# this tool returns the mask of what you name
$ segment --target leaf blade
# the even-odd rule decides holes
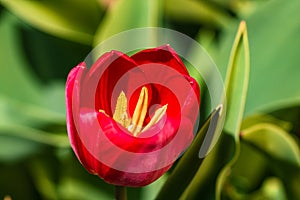
[[[245,106],[249,79],[250,65],[250,60],[249,45],[246,26],[246,22],[242,21],[240,24],[233,46],[231,52],[227,70],[227,73],[225,81],[226,94],[227,104],[227,115],[224,127],[224,129],[233,135],[235,139],[237,139],[239,130],[241,125],[243,115]],[[240,55],[244,57],[244,61],[239,60]],[[244,66],[242,67],[236,66],[240,64]],[[242,64],[239,62],[245,62]],[[244,53],[244,55],[239,54]]]
[[[99,27],[95,35],[94,46],[96,46],[101,42],[113,35],[127,30],[135,28],[148,27],[154,27],[158,26],[160,18],[160,12],[162,8],[160,1],[156,0],[146,0],[142,1],[138,0],[119,0],[112,5],[109,9],[108,12]]]
[[[70,40],[85,44],[91,44],[93,37],[93,33],[96,27],[101,16],[101,9],[99,5],[96,1],[71,1],[67,0],[59,1],[31,1],[1,0],[2,4],[22,19],[33,26],[39,29],[57,36]]]
[[[203,160],[202,153],[201,151],[208,151],[210,142],[206,140],[207,136],[211,138],[215,135],[219,134],[215,132],[221,130],[217,128],[221,120],[222,106],[220,105],[214,110],[202,127],[198,133],[192,144],[187,151],[182,157],[172,173],[168,178],[166,182],[163,186],[156,198],[157,199],[168,199],[166,198],[174,199],[178,199],[184,191],[187,186],[200,166]]]
[[[242,131],[241,138],[243,141],[258,149],[268,155],[274,158],[292,163],[296,166],[300,167],[300,158],[299,149],[297,144],[289,134],[283,129],[273,124],[265,123],[260,123],[246,129]]]

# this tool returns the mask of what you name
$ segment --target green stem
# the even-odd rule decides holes
[[[122,186],[115,186],[115,199],[118,200],[127,200],[127,194],[126,187]]]

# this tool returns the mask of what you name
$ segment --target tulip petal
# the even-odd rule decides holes
[[[73,114],[73,110],[78,113],[79,113],[79,108],[75,105],[79,105],[79,93],[78,93],[80,86],[76,80],[80,75],[81,77],[85,68],[85,64],[84,63],[80,63],[79,65],[72,69],[68,76],[66,84],[66,103],[67,101],[66,109],[66,113],[69,137],[71,142],[71,145],[76,145],[76,142],[73,141],[72,134],[76,128],[75,129],[73,117],[74,118]],[[77,155],[77,150],[76,153]]]
[[[81,151],[85,153],[87,163],[83,163],[89,172],[96,174],[107,182],[112,184],[119,185],[132,186],[134,187],[146,185],[152,182],[158,178],[169,169],[171,165],[184,149],[186,149],[192,140],[193,136],[192,131],[193,126],[190,120],[183,119],[183,124],[180,136],[177,140],[180,141],[163,153],[156,151],[154,159],[150,159],[145,162],[144,157],[147,157],[147,154],[140,154],[153,150],[159,150],[165,141],[167,136],[174,136],[172,129],[166,128],[161,129],[159,126],[151,128],[158,128],[161,132],[159,137],[156,135],[150,138],[136,138],[126,133],[119,128],[122,128],[109,117],[103,113],[99,112],[97,115],[102,130],[109,139],[122,148],[116,152],[114,145],[111,145],[110,142],[104,142],[104,138],[99,138],[98,130],[94,126],[98,126],[98,122],[89,117],[82,117],[88,120],[81,120],[81,126],[85,128],[81,131],[89,130],[88,139],[81,138],[81,140],[77,134],[77,140],[81,147]],[[152,170],[141,173],[133,173],[126,170],[135,167],[139,168],[144,165],[145,168]],[[133,150],[141,155],[129,159],[128,155],[126,155],[128,150]],[[158,163],[167,159],[166,165],[160,166]],[[115,169],[114,164],[121,166],[123,170],[119,170]],[[82,111],[86,116],[91,114],[92,111]],[[173,159],[168,158],[172,155]],[[109,165],[104,164],[103,160]],[[88,144],[85,143],[89,140]],[[156,139],[159,142],[155,142]]]
[[[129,91],[133,90],[132,86],[143,81],[145,79],[143,73],[137,69],[132,70],[138,65],[133,60],[125,54],[117,51],[112,51],[103,55],[92,65],[90,70],[84,83],[85,85],[84,87],[86,91],[86,98],[91,98],[90,101],[93,101],[96,110],[104,110],[108,115],[112,116],[116,105],[117,98],[122,91],[127,95]],[[118,86],[117,84],[121,79],[121,82]],[[97,88],[94,87],[97,86]]]
[[[198,114],[200,99],[200,93],[198,84],[188,73],[182,62],[173,49],[167,45],[158,48],[145,50],[136,54],[131,58],[124,54],[116,51],[112,51],[103,55],[88,69],[83,62],[73,69],[69,74],[66,87],[67,119],[68,132],[72,147],[80,162],[90,173],[95,174],[109,183],[117,185],[137,187],[146,185],[157,179],[170,168],[172,164],[188,146],[192,142],[194,124]],[[142,86],[146,86],[149,92],[149,103],[150,111],[145,121],[149,121],[151,117],[151,112],[157,110],[157,106],[169,105],[165,115],[148,129],[135,137],[125,128],[112,119],[117,98],[122,90],[129,99],[129,114],[132,115],[132,111],[135,107]],[[105,112],[99,112],[100,108]]]
[[[139,162],[138,156],[134,162],[132,159],[128,160],[127,152],[125,148],[137,151],[146,150],[150,150],[157,147],[163,140],[162,138],[159,143],[151,142],[144,142],[147,140],[140,138],[136,138],[130,135],[120,128],[123,128],[117,124],[117,123],[104,113],[98,112],[96,115],[94,111],[87,109],[82,109],[81,111],[80,132],[86,133],[88,129],[89,134],[74,134],[74,136],[80,151],[84,153],[80,155],[86,157],[81,162],[90,173],[95,174],[104,179],[106,182],[117,185],[133,186],[134,187],[146,185],[152,182],[158,178],[170,168],[172,162],[160,168],[155,166],[159,159],[163,159],[158,157],[157,158],[144,163],[146,167],[153,170],[141,173],[135,173],[129,172],[125,169],[130,169],[133,165],[136,166]],[[108,137],[111,141],[115,140],[121,148],[120,150],[116,150],[115,145],[110,142],[105,142],[104,138],[100,138],[99,130],[102,130],[105,135],[104,137]],[[116,162],[118,166],[122,166],[122,170],[118,170],[113,166]],[[101,129],[97,128],[100,123]],[[98,116],[95,118],[90,116]]]
[[[189,75],[187,70],[185,66],[180,58],[174,50],[169,46],[171,45],[164,45],[156,48],[148,49],[139,52],[131,56],[131,57],[137,64],[142,65],[140,64],[154,63],[161,64],[172,68],[185,75]]]
[[[184,106],[186,110],[190,110],[191,113],[195,111],[195,109],[199,109],[200,107],[200,88],[196,80],[193,78],[189,76],[184,76],[186,80],[190,83],[192,89],[186,92],[186,97]],[[191,116],[189,117],[192,121],[194,120],[192,117],[192,116],[184,114],[186,117]]]
[[[98,119],[100,125],[107,138],[114,144],[122,149],[122,150],[137,153],[146,153],[158,150],[167,144],[174,136],[179,127],[179,123],[173,121],[168,117],[164,123],[164,121],[160,122],[163,124],[158,124],[152,127],[147,133],[152,136],[146,137],[135,137],[128,131],[108,116],[103,114],[99,114]],[[164,130],[164,126],[169,128],[165,129]]]
[[[87,169],[91,169],[92,167],[88,161],[90,156],[89,156],[88,152],[84,151],[82,147],[80,139],[79,139],[77,130],[74,119],[79,117],[79,112],[80,108],[79,105],[80,93],[81,82],[77,80],[79,79],[80,80],[85,74],[86,66],[85,68],[85,63],[80,63],[79,65],[72,69],[68,76],[66,84],[66,113],[67,127],[69,139],[74,152],[76,156],[79,160]]]
[[[199,87],[197,83],[194,79],[190,77],[186,68],[180,58],[174,50],[169,45],[165,45],[160,47],[151,49],[147,49],[139,52],[130,57],[138,64],[140,65],[148,65],[148,67],[143,68],[143,70],[147,80],[160,80],[159,84],[152,84],[152,100],[149,106],[157,104],[164,105],[168,104],[167,112],[169,116],[175,116],[180,114],[180,107],[175,99],[185,99],[189,92],[191,87],[194,89],[194,100],[198,99],[198,103],[192,101],[191,104],[196,103],[199,108],[200,98],[200,92]],[[176,90],[171,90],[172,86],[175,86]],[[149,117],[144,121],[147,122],[150,120]],[[130,103],[129,110],[133,109],[132,108]],[[175,70],[179,73],[177,73],[169,69]],[[189,85],[185,84],[189,81]]]

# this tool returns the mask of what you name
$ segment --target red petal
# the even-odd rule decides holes
[[[74,118],[78,118],[79,117],[80,103],[79,105],[80,97],[80,90],[81,86],[80,83],[82,82],[78,81],[78,79],[80,80],[84,75],[86,69],[85,67],[85,63],[80,63],[79,65],[72,69],[68,76],[66,84],[66,115],[68,134],[72,148],[80,162],[88,169],[91,169],[92,167],[88,161],[89,159],[89,153],[83,150],[81,143],[79,140],[76,126],[75,125]]]
[[[130,186],[134,187],[143,186],[149,184],[158,178],[170,168],[170,165],[158,170],[152,172],[144,173],[128,173],[121,171],[113,169],[102,163],[90,153],[90,149],[88,150],[82,140],[78,134],[77,130],[77,126],[75,124],[74,117],[79,117],[79,115],[72,112],[73,111],[80,113],[79,109],[79,105],[80,85],[80,81],[83,76],[86,69],[83,62],[76,67],[72,69],[68,76],[66,87],[66,97],[67,119],[67,125],[69,137],[73,149],[77,157],[82,164],[89,172],[93,174],[97,174],[101,178],[103,178],[106,182],[117,185]],[[95,150],[98,145],[97,140],[93,140],[96,138],[89,138],[94,141],[89,144],[90,148]],[[99,150],[101,151],[101,147]]]
[[[124,148],[131,149],[137,151],[148,151],[155,148],[163,142],[163,138],[157,143],[150,141],[146,138],[136,138],[128,134],[123,130],[121,130],[119,125],[109,117],[102,113],[95,113],[94,111],[87,109],[81,109],[81,118],[79,127],[79,134],[74,134],[75,139],[79,149],[77,150],[82,153],[78,155],[85,157],[80,159],[87,170],[92,173],[96,174],[107,182],[118,185],[132,186],[134,187],[146,185],[152,182],[158,178],[167,170],[168,170],[173,162],[170,161],[167,165],[157,166],[157,163],[163,159],[158,156],[153,156],[145,162],[141,161],[146,157],[140,154],[133,154],[133,157],[127,155],[128,151]],[[143,163],[146,169],[140,168],[143,172],[139,173],[135,173],[128,171],[134,167],[143,167],[142,165],[136,163]],[[180,152],[177,150],[173,154],[174,159],[178,157]],[[117,142],[121,148],[117,148],[116,144],[111,143],[112,141]],[[122,170],[119,170],[116,166],[121,166]],[[173,146],[176,150],[178,146]],[[168,151],[168,155],[173,152]],[[99,122],[101,127],[99,129]],[[97,116],[95,118],[91,116]],[[107,137],[110,140],[106,140]]]
[[[67,111],[67,121],[68,131],[72,147],[77,157],[89,172],[96,174],[107,182],[118,185],[131,186],[142,186],[151,183],[162,175],[165,171],[169,169],[172,163],[179,155],[190,143],[193,137],[193,126],[197,116],[197,110],[199,110],[199,99],[200,93],[198,85],[194,79],[188,76],[187,72],[181,61],[174,51],[169,46],[159,48],[150,50],[146,50],[136,54],[137,61],[139,57],[138,54],[145,53],[145,60],[139,64],[149,64],[153,65],[152,61],[159,58],[155,57],[158,51],[168,52],[161,59],[171,57],[168,61],[163,60],[158,64],[163,64],[164,68],[159,67],[159,72],[165,76],[159,78],[163,82],[151,84],[153,91],[151,105],[158,104],[169,104],[165,121],[161,120],[148,130],[142,133],[137,138],[132,136],[126,130],[105,114],[98,112],[98,109],[102,109],[112,116],[112,108],[111,101],[116,101],[118,95],[123,89],[131,97],[130,102],[136,102],[138,93],[136,89],[146,83],[145,80],[151,80],[157,78],[155,71],[150,66],[148,69],[138,68],[134,70],[137,64],[129,57],[121,53],[114,51],[101,56],[86,75],[85,66],[82,64],[72,70],[68,77],[66,89]],[[131,173],[137,171],[131,171],[137,166],[149,169],[148,171],[140,173]],[[116,87],[118,91],[114,91],[119,80],[125,77],[125,81],[121,88]],[[171,146],[171,148],[160,154],[161,149],[168,145]],[[127,154],[133,152],[138,156],[128,158]],[[154,153],[155,156],[146,157],[148,153]],[[177,142],[173,145],[169,145],[175,138]],[[126,170],[120,170],[115,164],[121,166]],[[175,70],[168,72],[170,68]],[[129,103],[131,107],[135,103]],[[127,76],[123,75],[130,71]],[[173,73],[175,71],[180,73]]]
[[[192,130],[193,126],[189,120],[183,119],[181,125],[181,132],[178,134],[177,143],[172,145],[161,153],[160,150],[169,137],[174,137],[177,131],[178,130],[172,130],[173,123],[166,122],[162,130],[160,126],[161,124],[156,125],[144,133],[146,135],[153,130],[162,131],[156,135],[145,138],[136,138],[128,134],[116,123],[109,117],[102,113],[98,113],[97,116],[99,122],[92,117],[89,116],[94,111],[82,110],[81,115],[81,126],[80,130],[81,134],[78,135],[78,142],[82,148],[82,152],[89,152],[89,155],[85,155],[89,163],[84,165],[86,167],[92,167],[87,169],[102,178],[106,181],[117,185],[134,186],[140,186],[148,184],[160,177],[171,165],[180,154],[189,144],[193,137]],[[134,170],[135,173],[131,172],[133,168],[137,168],[137,171],[144,171],[139,173]],[[129,150],[140,153],[128,153]],[[147,152],[149,152],[152,151],[152,155],[148,156]],[[101,127],[99,129],[99,123]],[[122,170],[119,170],[121,166]]]
[[[185,77],[189,82],[191,85],[191,90],[187,91],[186,95],[185,104],[185,113],[182,113],[186,116],[192,120],[196,120],[192,117],[194,116],[195,109],[198,109],[199,111],[200,105],[200,88],[196,80],[193,78],[189,76],[185,76]],[[195,102],[196,101],[198,102]]]
[[[137,153],[146,153],[158,150],[168,144],[170,140],[172,140],[175,135],[179,127],[179,122],[175,121],[171,118],[167,118],[165,122],[162,121],[161,124],[157,124],[150,129],[147,133],[150,137],[135,137],[128,131],[123,127],[107,116],[102,114],[98,116],[98,119],[101,127],[107,138],[113,143],[122,149],[126,151]]]
[[[134,60],[140,65],[139,68],[141,68],[145,75],[147,80],[151,82],[157,84],[152,84],[152,100],[149,106],[157,104],[163,105],[168,104],[167,112],[169,116],[175,117],[179,115],[180,117],[180,110],[184,104],[183,102],[189,93],[192,87],[194,91],[193,97],[195,101],[198,100],[198,102],[191,102],[190,105],[197,105],[199,108],[200,98],[200,93],[198,84],[190,77],[186,68],[180,58],[174,50],[168,45],[165,45],[160,47],[151,49],[147,49],[137,53],[130,57]],[[146,120],[147,123],[149,121],[149,117]],[[134,108],[130,107],[131,112]],[[180,105],[177,105],[179,101]]]
[[[182,74],[189,75],[187,70],[185,66],[180,58],[177,54],[170,46],[171,45],[165,45],[160,47],[149,49],[144,50],[137,53],[130,57],[139,65],[143,64],[152,63],[162,64],[170,67],[176,70]]]
[[[121,91],[125,91],[126,96],[135,89],[134,86],[140,83],[144,82],[145,76],[142,74],[144,73],[137,68],[134,68],[138,65],[129,57],[127,55],[117,51],[112,51],[103,55],[102,55],[90,69],[86,79],[84,88],[89,91],[86,91],[86,99],[90,97],[90,101],[94,101],[96,110],[100,109],[105,111],[108,115],[112,116],[116,103],[117,98],[121,92]],[[97,88],[94,87],[97,86]]]
[[[67,121],[68,132],[72,147],[77,157],[84,167],[92,174],[96,174],[107,182],[112,184],[135,187],[143,186],[149,184],[158,178],[169,169],[171,165],[166,166],[162,168],[148,172],[142,173],[130,173],[114,169],[100,162],[98,158],[95,157],[95,152],[101,151],[99,153],[107,152],[108,148],[99,148],[99,141],[101,143],[93,132],[98,130],[92,128],[92,124],[98,124],[98,118],[95,118],[96,121],[92,121],[84,120],[84,117],[80,117],[79,113],[83,114],[80,110],[80,105],[81,88],[82,78],[86,77],[85,74],[86,70],[84,62],[72,69],[68,76],[66,87]],[[111,123],[117,126],[115,122],[101,113],[96,114],[103,117],[107,120],[102,119],[101,124],[109,125]],[[110,152],[109,157],[112,159],[122,158],[122,150],[117,152]],[[78,122],[80,125],[89,129],[89,131],[84,131],[79,135]],[[126,133],[122,132],[121,135],[130,136]],[[86,135],[87,137],[82,138],[82,135]],[[90,113],[95,113],[95,111],[90,111]],[[73,119],[77,117],[77,121]],[[146,148],[152,148],[150,146]],[[88,146],[89,149],[85,148]]]
[[[165,167],[151,172],[141,173],[130,173],[114,169],[102,163],[87,150],[85,146],[82,142],[79,137],[76,137],[78,145],[82,147],[80,150],[84,152],[85,160],[88,163],[83,163],[83,164],[88,171],[93,174],[97,175],[102,179],[103,179],[108,183],[115,185],[134,187],[139,187],[147,185],[151,183],[157,179],[165,173],[171,166],[171,165]]]

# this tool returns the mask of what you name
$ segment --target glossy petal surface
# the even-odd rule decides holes
[[[200,91],[197,82],[191,77],[177,54],[169,45],[156,48],[144,50],[130,57],[120,52],[112,51],[101,56],[88,70],[83,62],[73,69],[69,74],[66,87],[67,117],[68,132],[72,147],[76,155],[85,168],[91,173],[96,174],[110,184],[138,187],[149,184],[158,178],[170,168],[172,164],[188,146],[193,138],[193,127],[197,120],[200,100]],[[147,87],[149,92],[148,113],[143,125],[147,124],[153,116],[155,110],[164,105],[168,105],[165,116],[144,132],[135,137],[124,127],[117,123],[112,117],[117,98],[122,90],[128,98],[128,113],[131,118],[135,108],[141,87]]]

